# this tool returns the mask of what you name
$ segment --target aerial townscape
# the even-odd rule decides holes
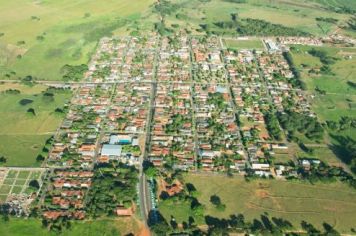
[[[0,235],[9,236],[44,235],[79,235],[83,236],[112,235],[321,235],[327,236],[356,235],[356,0],[120,0],[115,1],[73,0],[14,0],[0,2]]]

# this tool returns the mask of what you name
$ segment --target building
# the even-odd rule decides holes
[[[121,156],[122,148],[120,145],[106,144],[104,144],[101,151],[101,156],[116,157],[117,157]]]

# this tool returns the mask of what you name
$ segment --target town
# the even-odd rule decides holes
[[[246,49],[234,50],[226,48],[221,37],[195,37],[180,33],[169,37],[154,35],[143,37],[124,37],[102,38],[82,82],[70,84],[51,84],[56,89],[72,89],[74,94],[70,103],[66,105],[66,115],[55,135],[48,142],[51,147],[48,155],[39,171],[40,188],[33,194],[22,195],[20,199],[9,195],[7,201],[18,214],[30,214],[28,207],[34,199],[41,215],[49,222],[62,218],[82,220],[88,216],[99,216],[105,212],[120,216],[132,216],[137,209],[141,209],[141,216],[146,222],[151,212],[157,210],[157,197],[152,184],[153,178],[145,175],[145,166],[162,171],[170,169],[194,173],[214,173],[276,179],[298,178],[297,168],[302,168],[306,173],[321,162],[317,159],[297,159],[291,164],[282,164],[272,161],[273,157],[281,158],[294,155],[289,149],[299,141],[291,137],[291,131],[280,121],[294,115],[317,122],[316,114],[312,111],[308,96],[299,85],[299,79],[293,71],[292,64],[286,57],[288,50],[287,44],[304,44],[320,46],[322,41],[312,38],[264,38],[265,50]],[[117,193],[112,189],[103,187],[104,176],[121,176],[124,195]],[[181,183],[170,185],[166,182],[165,186],[170,197],[182,191]],[[98,203],[98,195],[111,199],[106,204]],[[310,131],[316,134],[319,123]],[[6,170],[1,178],[6,179]]]

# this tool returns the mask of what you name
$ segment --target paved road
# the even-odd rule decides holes
[[[156,79],[157,77],[158,60],[160,44],[158,39],[158,45],[156,45],[155,52],[154,66],[152,85],[152,89],[150,97],[149,114],[147,118],[146,125],[146,133],[145,131],[146,138],[143,150],[144,150],[142,155],[140,159],[139,180],[139,198],[140,203],[141,215],[146,226],[147,226],[148,218],[149,214],[152,209],[152,198],[149,186],[145,175],[143,169],[143,163],[145,159],[147,159],[149,151],[151,127],[151,122],[153,118],[154,112],[154,105],[156,93],[157,85]]]

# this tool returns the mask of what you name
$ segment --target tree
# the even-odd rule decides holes
[[[37,163],[38,162],[41,162],[45,160],[45,157],[43,155],[39,154],[36,158]]]
[[[221,204],[221,200],[219,196],[215,195],[212,195],[210,198],[210,202],[214,205],[216,206]]]
[[[0,163],[6,163],[7,162],[7,158],[4,156],[0,156]]]
[[[145,175],[146,173],[147,177],[154,178],[156,175],[157,177],[158,170],[154,167],[149,167],[145,170]]]
[[[334,227],[329,224],[325,222],[324,221],[323,226],[326,232],[325,231],[325,235],[330,236],[337,236],[341,234],[335,230]]]
[[[30,115],[36,116],[36,112],[35,112],[34,108],[29,108],[27,111],[27,113],[32,114]]]
[[[35,189],[39,189],[40,187],[39,182],[36,180],[32,180],[29,182],[29,186],[35,188]]]
[[[309,235],[320,235],[320,231],[316,229],[313,225],[305,221],[302,221],[301,224],[302,228],[309,233],[307,234]]]

